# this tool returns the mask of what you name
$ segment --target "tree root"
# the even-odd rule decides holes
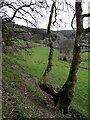
[[[61,89],[55,87],[47,83],[46,82],[46,78],[44,75],[40,80],[38,84],[41,89],[42,90],[53,97],[55,105],[55,112],[59,111],[60,110],[62,114],[69,114],[67,115],[71,114],[69,112],[69,107],[74,96],[75,89],[74,91],[75,87],[75,83],[68,81],[67,81]]]

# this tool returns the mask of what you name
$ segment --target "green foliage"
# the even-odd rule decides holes
[[[90,53],[86,52],[81,55],[81,60],[84,61],[80,63],[80,66],[88,68],[90,59]],[[84,52],[84,49],[83,50]]]
[[[25,45],[26,44],[24,40],[11,38],[12,43],[14,43],[16,45]]]
[[[26,120],[24,119],[29,118],[28,114],[26,117],[23,111],[25,110],[23,109],[19,106],[15,106],[16,114],[16,115],[15,119],[20,120]]]

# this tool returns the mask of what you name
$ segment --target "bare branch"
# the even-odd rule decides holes
[[[90,27],[89,27],[85,29],[84,30],[85,35],[86,34],[90,32]]]
[[[86,14],[84,14],[82,15],[83,19],[85,17],[90,17],[90,13]]]
[[[27,24],[29,23],[34,26],[36,27],[36,25],[32,22],[31,22],[23,17],[20,17],[16,16],[16,18],[20,19],[25,20]]]
[[[84,50],[86,51],[82,51],[81,53],[90,52],[90,50]]]
[[[57,18],[57,10],[55,5],[55,22],[54,20],[53,24],[56,23],[57,19],[56,16]]]
[[[30,0],[29,4],[26,0],[26,2],[22,0],[16,0],[16,2],[6,1],[8,0],[4,1],[1,3],[0,4],[1,8],[2,6],[2,11],[1,9],[0,14],[4,17],[2,19],[3,23],[7,23],[8,22],[13,21],[14,18],[19,18],[17,19],[21,18],[19,19],[25,18],[22,20],[29,21],[29,20],[31,21],[27,23],[34,23],[32,24],[37,23],[38,19],[37,20],[37,16],[38,18],[43,17],[43,13],[39,10],[42,9],[46,9],[50,6],[46,3],[48,2],[45,0],[42,2],[38,1],[34,1]],[[13,12],[12,17],[8,14],[8,9],[6,12],[4,11],[7,9],[7,6],[10,10],[11,8]],[[27,15],[31,16],[30,17],[30,19],[26,20],[27,19],[26,16]],[[25,9],[25,8],[29,8],[30,9]],[[5,12],[5,14],[3,13]],[[20,14],[17,14],[18,13]]]
[[[54,1],[51,9],[50,18],[49,16],[49,21],[47,29],[47,33],[50,34],[50,28],[52,21],[53,13],[56,1],[56,0],[55,1],[55,3]]]
[[[70,8],[72,10],[74,10],[74,7],[65,0],[65,4],[67,5],[67,9]]]
[[[31,12],[26,11],[23,9],[20,10],[24,11],[24,14],[28,14],[36,23],[36,19],[29,13]]]
[[[81,35],[81,39],[83,37],[90,32],[90,27],[89,27],[85,29],[83,27],[83,30]]]
[[[48,93],[49,90],[49,94],[52,94],[53,96],[54,92],[55,91],[51,91],[55,88],[52,88],[52,85],[50,85],[46,84],[46,82],[48,74],[52,68],[52,59],[53,51],[53,47],[51,37],[51,30],[50,29],[52,21],[53,14],[56,2],[56,0],[54,0],[53,4],[52,5],[50,14],[49,19],[48,26],[47,27],[47,31],[49,43],[50,49],[49,55],[47,68],[46,69],[43,75],[38,84],[39,84],[40,88]],[[45,89],[44,90],[44,88],[45,88]],[[48,90],[48,91],[47,92],[47,90]]]
[[[77,28],[73,28],[73,22],[76,15],[76,12],[75,12],[71,22],[71,25],[72,29],[76,29]]]
[[[12,20],[13,20],[17,12],[24,7],[30,7],[30,3],[29,5],[23,5],[16,9],[11,19]]]

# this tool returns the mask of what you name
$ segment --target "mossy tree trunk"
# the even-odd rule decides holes
[[[62,113],[69,113],[69,107],[72,100],[74,96],[75,90],[75,86],[77,79],[77,75],[79,64],[81,60],[81,48],[82,38],[83,28],[83,24],[82,11],[81,2],[76,2],[76,18],[77,28],[75,41],[73,53],[73,59],[72,61],[70,70],[68,78],[66,82],[63,86],[61,90],[60,91],[60,100],[59,102],[60,106],[57,105],[56,108],[56,110],[59,110],[60,109]]]
[[[82,41],[82,37],[87,33],[90,31],[90,28],[84,29],[83,27],[83,23],[82,6],[82,1],[80,2],[75,2],[76,12],[76,23],[77,29],[76,34],[74,47],[73,52],[73,59],[71,65],[69,74],[67,80],[64,85],[63,85],[61,89],[57,88],[56,88],[53,86],[47,83],[46,84],[48,74],[50,71],[52,67],[52,60],[53,50],[50,32],[50,28],[52,16],[53,14],[53,10],[55,6],[55,2],[54,1],[51,9],[51,12],[49,20],[48,29],[48,35],[50,50],[48,62],[48,65],[42,77],[39,82],[39,85],[41,89],[52,96],[53,96],[55,103],[55,111],[61,110],[60,111],[64,114],[69,114],[69,107],[71,103],[74,96],[75,91],[75,87],[77,80],[77,75],[78,69],[81,59],[81,53]]]
[[[49,54],[48,63],[47,67],[42,77],[39,82],[39,85],[42,90],[42,88],[43,86],[41,85],[45,84],[46,86],[46,82],[48,74],[52,68],[52,62],[53,50],[53,46],[51,38],[51,33],[50,28],[52,21],[53,14],[55,6],[56,0],[54,0],[53,5],[52,3],[51,11],[49,19],[48,28],[47,26],[47,31],[49,43],[50,50]],[[45,86],[44,88],[46,89]]]

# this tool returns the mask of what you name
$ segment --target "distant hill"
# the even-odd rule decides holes
[[[18,24],[14,25],[18,28],[27,29],[31,32],[31,33],[40,35],[42,39],[46,37],[47,37],[47,30],[45,29],[36,28],[32,28],[28,27],[28,28],[26,26],[16,25]],[[73,39],[75,36],[75,30],[62,30],[58,31],[51,31],[52,35],[52,39],[54,42],[57,36],[56,34],[60,32],[62,34],[66,37],[70,39]]]
[[[57,31],[61,33],[66,37],[70,39],[74,39],[75,37],[76,31],[74,30],[59,30],[61,31]]]
[[[26,29],[24,30],[29,30],[30,33],[35,36],[35,35],[39,37],[37,38],[41,38],[39,39],[44,40],[47,36],[47,30],[45,29],[36,28],[32,28],[20,25],[16,24],[15,27],[17,28]],[[52,39],[54,41],[55,41],[57,37],[57,33],[63,34],[63,36],[67,37],[69,39],[74,39],[75,37],[76,31],[74,30],[60,30],[58,31],[51,31]],[[83,38],[83,39],[87,40],[90,45],[90,34],[89,34],[87,35]]]
[[[45,29],[36,28],[32,28],[28,27],[28,28],[25,26],[17,25],[16,23],[15,27],[20,28],[27,30],[31,31],[29,32],[33,34],[33,35],[37,34],[41,39],[42,40],[46,38],[47,36],[47,30]],[[56,36],[56,32],[52,31],[52,40],[55,41]]]

